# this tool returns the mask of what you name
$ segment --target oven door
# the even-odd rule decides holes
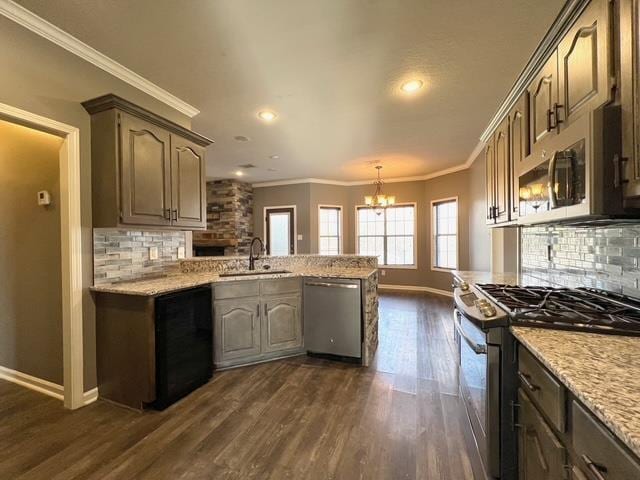
[[[456,337],[459,348],[460,382],[460,392],[465,405],[472,429],[486,473],[492,478],[500,478],[500,387],[499,383],[500,373],[500,347],[488,343],[486,333],[476,326],[456,309],[454,313],[454,319],[456,331]]]

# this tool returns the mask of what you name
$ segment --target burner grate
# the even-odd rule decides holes
[[[480,290],[509,313],[513,324],[591,331],[631,335],[640,335],[640,301],[619,294],[588,288],[572,289],[534,286],[528,287],[494,284],[477,284]]]

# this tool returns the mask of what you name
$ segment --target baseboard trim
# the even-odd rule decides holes
[[[449,291],[434,288],[425,286],[399,285],[383,284],[379,284],[378,287],[381,290],[404,291],[426,292],[449,297],[453,297],[453,293]]]
[[[49,396],[60,400],[64,400],[64,390],[63,386],[58,384],[29,375],[15,370],[0,366],[0,378]]]
[[[94,402],[98,399],[98,388],[96,387],[92,389],[85,392],[84,391],[83,398],[83,405],[85,406],[90,404]]]

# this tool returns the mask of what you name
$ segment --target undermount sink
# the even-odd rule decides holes
[[[291,273],[291,271],[285,270],[255,270],[253,271],[249,271],[233,272],[223,273],[218,276],[223,277],[233,277],[244,276],[265,275],[282,274]]]

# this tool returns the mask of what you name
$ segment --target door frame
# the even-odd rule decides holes
[[[64,407],[76,410],[84,405],[83,351],[82,256],[81,196],[80,183],[80,133],[78,128],[4,104],[0,102],[0,119],[50,133],[63,139],[59,154],[61,222],[62,310],[63,336],[63,373]]]
[[[265,206],[263,209],[263,232],[265,239],[265,245],[268,245],[269,241],[267,233],[267,213],[269,210],[286,209],[293,209],[293,242],[294,250],[292,254],[293,255],[297,254],[298,249],[297,242],[297,205],[283,205],[281,206]]]

